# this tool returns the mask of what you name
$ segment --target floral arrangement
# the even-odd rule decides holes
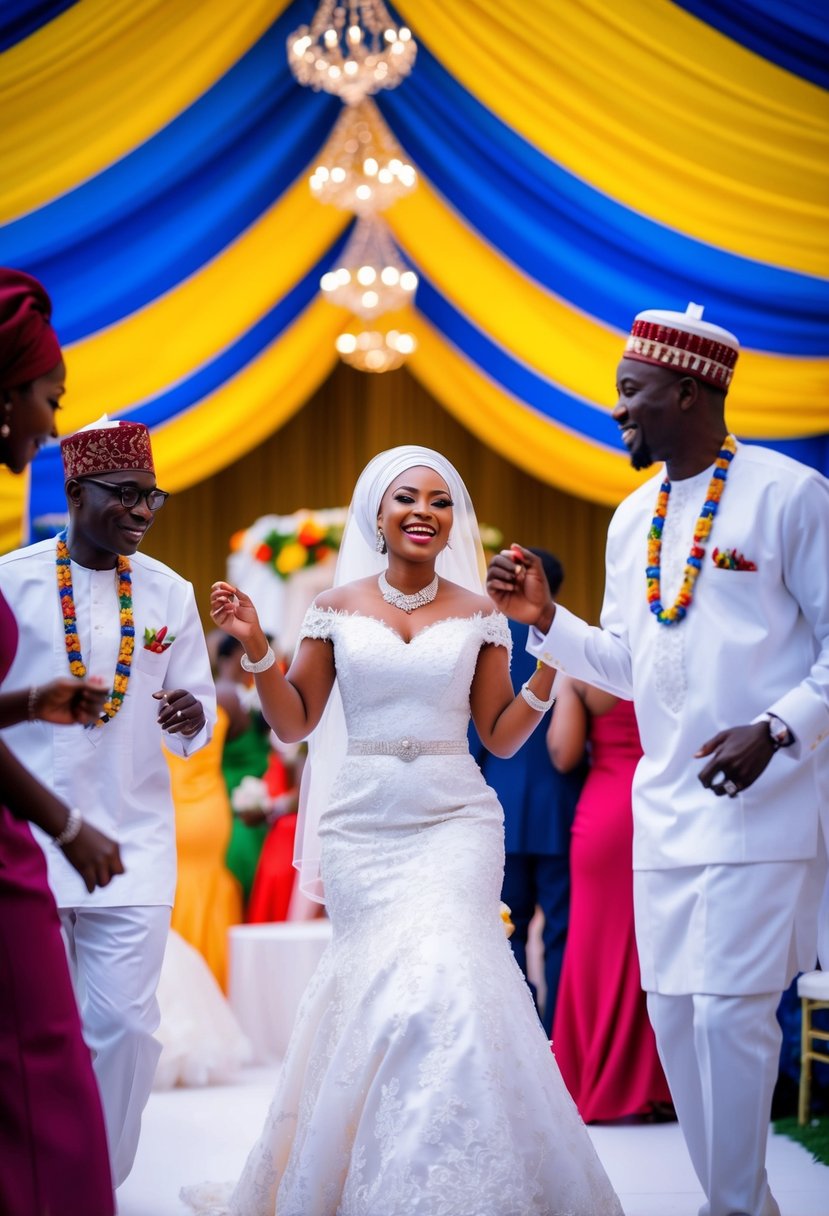
[[[157,630],[149,627],[145,627],[144,632],[144,648],[155,653],[163,653],[172,643],[175,639],[175,635],[169,635],[167,626],[166,625]]]
[[[252,556],[256,561],[271,567],[280,578],[287,579],[298,570],[324,561],[336,553],[339,548],[344,528],[345,513],[324,512],[317,514],[307,511],[302,511],[291,517],[285,517],[279,520],[279,526],[271,528],[253,547]],[[231,539],[231,551],[238,551],[248,542],[248,532],[240,532]]]
[[[511,919],[511,908],[504,902],[500,900],[499,905],[500,916],[504,926],[505,935],[509,939],[514,931],[515,927]]]
[[[758,569],[755,563],[747,559],[737,549],[730,549],[720,550],[716,547],[712,554],[712,560],[717,567],[723,569],[754,572]]]

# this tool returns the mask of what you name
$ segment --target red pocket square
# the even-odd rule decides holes
[[[739,571],[757,571],[756,563],[747,559],[735,549],[726,549],[722,550],[715,548],[712,554],[712,559],[717,568]]]

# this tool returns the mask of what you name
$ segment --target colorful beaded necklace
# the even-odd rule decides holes
[[[662,625],[678,624],[685,616],[692,601],[694,585],[699,575],[705,553],[703,542],[707,541],[721,498],[730,465],[736,451],[736,441],[730,433],[726,438],[716,460],[713,474],[708,487],[706,498],[696,524],[691,549],[684,568],[682,583],[673,606],[664,609],[661,599],[661,558],[662,536],[671,486],[670,480],[666,478],[661,485],[651,526],[648,535],[646,580],[648,602],[651,610]]]
[[[100,727],[113,718],[120,709],[127,691],[135,642],[135,635],[131,583],[131,567],[128,558],[119,555],[117,562],[117,569],[121,640],[112,689],[104,705],[101,715],[93,725]],[[57,581],[64,623],[65,641],[71,674],[81,679],[87,675],[87,670],[81,654],[72,584],[71,563],[67,542],[67,531],[65,530],[57,537],[56,561]]]

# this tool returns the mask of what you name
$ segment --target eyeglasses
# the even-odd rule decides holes
[[[106,482],[90,477],[86,477],[81,480],[106,488],[119,497],[122,506],[128,509],[135,507],[142,499],[146,501],[148,508],[154,512],[160,509],[169,497],[169,493],[157,488],[142,491],[138,486],[129,483],[119,484]]]

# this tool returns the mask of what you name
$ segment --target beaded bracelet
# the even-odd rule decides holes
[[[546,701],[541,700],[529,687],[528,681],[522,685],[521,694],[525,701],[534,710],[542,713],[552,708],[556,700],[556,696],[553,695]]]
[[[62,847],[67,844],[72,842],[80,832],[83,822],[81,812],[76,808],[70,808],[65,825],[60,834],[53,838],[53,844],[57,847]]]
[[[268,670],[276,661],[274,650],[269,646],[263,658],[255,662],[250,661],[245,653],[243,654],[240,661],[243,669],[249,673],[258,674]]]
[[[27,718],[29,722],[37,721],[37,703],[40,691],[39,686],[31,686],[28,693],[27,704]]]

